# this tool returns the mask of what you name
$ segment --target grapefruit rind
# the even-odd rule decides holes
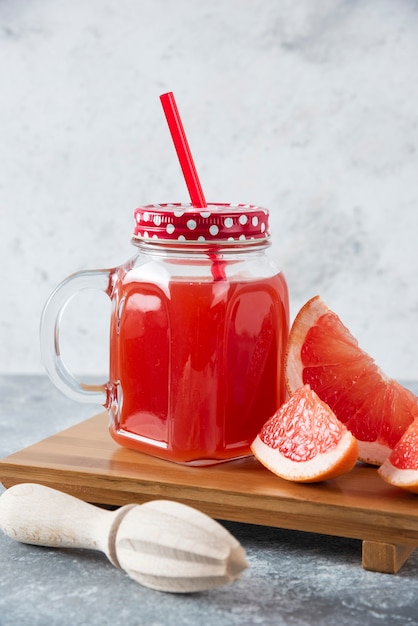
[[[367,442],[358,440],[358,456],[361,461],[367,464],[378,466],[383,464],[391,453],[391,449],[387,445],[381,444],[377,442]]]
[[[300,349],[304,341],[309,330],[319,317],[327,313],[329,309],[319,296],[315,296],[309,300],[305,304],[300,310],[295,319],[290,331],[287,344],[287,350],[285,358],[285,381],[289,394],[292,395],[303,383],[301,374],[302,368]]]
[[[262,441],[258,434],[251,446],[252,452],[262,465],[281,478],[294,482],[319,482],[337,477],[350,471],[356,463],[358,455],[358,449],[357,442],[350,432],[346,431],[333,449],[327,452],[318,454],[313,458],[307,461],[294,461],[284,456],[276,449],[271,448]]]
[[[409,469],[398,469],[387,459],[381,467],[377,471],[381,478],[386,482],[391,485],[414,493],[418,493],[418,470]]]

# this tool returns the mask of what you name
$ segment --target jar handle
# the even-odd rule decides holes
[[[107,400],[107,387],[108,383],[92,385],[80,381],[68,370],[61,357],[60,346],[60,323],[65,307],[76,293],[84,289],[97,289],[103,291],[110,297],[110,289],[113,270],[88,270],[75,273],[69,276],[60,283],[52,293],[45,304],[41,317],[40,332],[41,356],[48,375],[57,388],[67,396],[78,401],[106,406]]]

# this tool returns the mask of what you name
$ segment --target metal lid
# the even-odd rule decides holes
[[[267,239],[269,235],[269,210],[257,206],[245,204],[210,203],[204,208],[194,208],[190,204],[174,203],[166,204],[153,204],[137,208],[134,212],[135,221],[134,238],[141,239],[152,239],[164,241],[195,242],[248,241],[254,239]]]

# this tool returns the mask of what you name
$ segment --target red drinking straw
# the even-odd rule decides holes
[[[186,184],[190,195],[192,206],[196,208],[203,208],[207,206],[197,173],[184,129],[177,107],[173,93],[169,92],[160,96],[160,98],[174,144]]]

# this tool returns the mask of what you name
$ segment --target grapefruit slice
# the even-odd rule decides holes
[[[290,395],[303,384],[309,384],[322,400],[327,403],[339,419],[343,422],[359,442],[359,459],[370,464],[380,465],[384,462],[403,434],[418,414],[418,397],[395,381],[386,377],[369,355],[360,348],[357,341],[343,324],[338,316],[327,307],[320,297],[316,296],[307,302],[296,316],[289,335],[285,366],[286,384]]]
[[[310,389],[309,385],[305,385],[294,393],[266,423],[251,445],[251,449],[255,457],[266,467],[281,478],[298,482],[318,482],[336,477],[351,470],[357,461],[358,451],[357,441],[327,405]]]
[[[418,419],[415,419],[405,432],[393,450],[390,455],[378,470],[379,474],[387,483],[418,494]]]

